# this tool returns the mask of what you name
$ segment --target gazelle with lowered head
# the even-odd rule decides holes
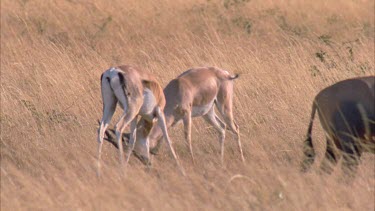
[[[117,143],[119,149],[120,163],[122,169],[124,164],[123,155],[122,134],[126,126],[130,124],[130,146],[127,151],[126,165],[127,164],[134,147],[134,143],[136,140],[137,120],[138,116],[142,116],[142,121],[150,125],[152,125],[156,119],[159,127],[161,129],[163,137],[167,140],[169,147],[183,175],[184,171],[179,163],[168,134],[164,116],[165,98],[161,87],[153,75],[138,68],[128,65],[113,67],[105,71],[101,77],[101,88],[103,103],[103,115],[98,132],[98,176],[100,172],[100,161],[104,135],[115,111],[118,102],[123,111],[120,119],[115,126],[115,131]],[[145,144],[148,149],[149,143],[147,141]]]
[[[233,80],[239,77],[236,75],[230,75],[227,71],[214,67],[200,67],[187,70],[169,83],[164,90],[164,94],[166,98],[166,104],[164,111],[167,127],[173,126],[178,122],[182,121],[184,125],[184,130],[185,138],[189,144],[190,153],[194,163],[194,158],[191,140],[191,132],[192,118],[201,116],[221,134],[219,139],[221,154],[221,162],[224,163],[224,145],[226,125],[230,130],[236,134],[240,155],[243,162],[245,160],[243,154],[240,138],[239,127],[235,122],[233,116]],[[161,144],[162,128],[159,126],[154,126],[146,137],[138,136],[135,151],[144,161],[149,159],[149,155],[144,143],[150,143],[151,154],[156,154]],[[224,119],[224,122],[219,118],[215,112],[215,105]],[[141,134],[148,134],[146,132]]]

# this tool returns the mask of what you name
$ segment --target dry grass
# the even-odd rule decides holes
[[[312,99],[319,90],[336,81],[354,76],[374,75],[374,0],[320,0],[311,1],[297,0],[282,1],[260,0],[243,1],[231,0],[121,1],[43,0],[2,0],[1,8],[1,210],[49,209],[66,210],[256,210],[375,210],[375,155],[365,154],[356,177],[350,186],[343,182],[341,169],[337,167],[332,175],[319,174],[317,162],[309,173],[303,174],[298,171],[302,157],[302,144],[307,127]],[[241,164],[233,134],[228,134],[225,151],[225,167],[220,167],[217,134],[202,119],[193,119],[193,146],[199,163],[192,165],[180,127],[171,129],[170,133],[179,157],[188,174],[186,178],[181,177],[167,148],[163,146],[162,153],[154,159],[154,168],[146,170],[135,158],[131,158],[126,177],[121,179],[118,170],[117,150],[111,145],[105,142],[103,160],[103,180],[98,180],[95,174],[96,138],[97,119],[101,117],[101,105],[99,82],[100,74],[109,66],[128,63],[136,64],[156,74],[163,85],[183,71],[193,66],[214,65],[242,75],[236,82],[234,111],[241,130],[246,163]],[[320,162],[324,148],[323,134],[317,120],[313,136]]]

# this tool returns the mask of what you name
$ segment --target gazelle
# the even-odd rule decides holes
[[[100,163],[104,134],[112,118],[118,102],[124,112],[115,127],[115,131],[117,143],[119,150],[121,169],[124,166],[123,155],[122,134],[126,126],[130,124],[130,146],[127,151],[126,165],[127,164],[134,147],[134,142],[136,141],[137,119],[138,115],[142,117],[142,121],[152,126],[156,118],[159,126],[161,128],[163,137],[167,140],[169,147],[183,175],[184,171],[179,162],[172,146],[172,143],[168,135],[164,114],[163,110],[165,106],[165,98],[161,88],[154,76],[135,67],[128,65],[113,67],[105,71],[101,77],[101,88],[103,103],[103,115],[98,132],[98,176],[100,172]],[[146,147],[149,148],[149,143],[146,141]]]
[[[243,154],[240,138],[239,128],[233,118],[232,106],[233,104],[233,81],[240,75],[230,75],[227,71],[214,67],[201,67],[187,70],[169,83],[164,90],[164,94],[166,98],[166,105],[164,111],[167,127],[173,126],[182,120],[184,125],[184,132],[185,138],[189,144],[190,153],[194,163],[194,158],[191,140],[191,133],[192,117],[197,117],[201,116],[220,133],[219,143],[220,141],[221,162],[224,163],[224,145],[226,125],[228,125],[229,129],[236,134],[239,149],[242,161],[245,160]],[[149,133],[145,131],[146,136],[140,135],[137,139],[135,150],[144,160],[149,160],[149,155],[144,143],[150,143],[151,154],[156,154],[161,144],[162,128],[159,126],[154,126]],[[223,121],[215,114],[215,105],[225,121]]]
[[[320,121],[324,131],[325,129],[327,146],[324,159],[321,166],[324,171],[330,173],[333,169],[327,164],[330,163],[336,165],[342,153],[344,158],[343,167],[346,172],[350,174],[354,173],[357,167],[362,152],[370,152],[375,153],[375,108],[374,104],[375,100],[375,76],[362,77],[344,80],[330,86],[324,89],[317,94],[313,102],[310,122],[307,133],[307,137],[304,144],[304,152],[305,158],[302,164],[302,170],[307,171],[314,161],[315,155],[312,142],[311,135],[315,113],[318,112]]]

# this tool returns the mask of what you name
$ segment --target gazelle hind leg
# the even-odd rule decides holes
[[[121,168],[124,166],[123,146],[122,143],[122,134],[125,128],[130,122],[136,118],[137,113],[135,112],[131,112],[130,108],[127,112],[128,113],[123,114],[122,116],[116,125],[116,129],[115,130],[116,136],[119,152],[119,157]],[[134,135],[133,133],[132,135]]]
[[[191,111],[187,111],[189,112],[186,112],[185,117],[183,119],[184,128],[184,132],[185,138],[189,145],[189,148],[190,152],[193,162],[194,163],[195,163],[195,159],[194,158],[192,146],[191,133],[191,126],[192,122]]]
[[[241,142],[240,137],[240,133],[238,124],[233,120],[233,124],[234,124],[236,129],[235,132],[237,137],[237,141],[241,157],[242,162],[245,162],[245,159],[243,153]]]
[[[179,162],[175,152],[173,148],[172,143],[169,137],[166,126],[165,121],[165,119],[163,111],[158,107],[157,106],[156,110],[158,118],[158,123],[161,129],[162,129],[163,135],[167,142],[173,156],[183,176],[186,176],[185,172],[183,168]]]
[[[117,100],[113,93],[112,93],[110,89],[109,84],[102,84],[102,88],[103,106],[103,115],[98,131],[98,135],[97,139],[98,143],[98,147],[97,168],[97,175],[100,176],[100,172],[101,164],[100,165],[101,158],[101,154],[104,136],[106,130],[112,118],[116,108],[117,102]]]
[[[225,122],[230,130],[236,135],[238,145],[241,157],[242,162],[245,162],[245,159],[243,153],[242,146],[240,138],[240,133],[238,124],[235,122],[233,116],[232,112],[232,108],[231,101],[230,103],[229,101],[224,104],[217,103],[217,105],[218,109],[223,117]]]
[[[215,114],[214,107],[212,107],[210,111],[205,115],[203,116],[206,121],[210,124],[218,131],[220,135],[219,139],[220,147],[221,163],[224,164],[224,148],[225,136],[225,132],[226,126],[224,122]]]

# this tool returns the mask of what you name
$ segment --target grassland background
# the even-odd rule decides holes
[[[310,210],[375,210],[375,155],[365,154],[353,183],[349,185],[342,181],[342,170],[337,167],[332,175],[319,175],[319,164],[325,147],[323,131],[316,120],[312,138],[318,153],[317,161],[310,172],[303,174],[298,171],[302,157],[302,144],[307,127],[312,99],[319,90],[337,81],[355,76],[374,75],[374,0],[291,0],[287,1],[257,0],[184,0],[162,1],[141,0],[137,1],[107,0],[86,1],[82,0],[1,0],[1,210],[49,209],[60,210]],[[199,118],[193,120],[193,146],[198,163],[193,166],[179,125],[171,129],[170,134],[179,157],[188,174],[186,178],[181,177],[165,144],[150,171],[132,156],[125,179],[119,176],[117,150],[110,144],[105,142],[103,150],[103,180],[98,180],[95,173],[97,119],[101,118],[100,74],[110,66],[129,63],[138,65],[155,74],[163,86],[186,69],[196,66],[217,66],[242,75],[235,83],[234,114],[240,127],[246,164],[241,164],[233,134],[228,133],[225,146],[225,166],[220,166],[218,135],[211,127]],[[118,111],[114,119],[118,119]]]

